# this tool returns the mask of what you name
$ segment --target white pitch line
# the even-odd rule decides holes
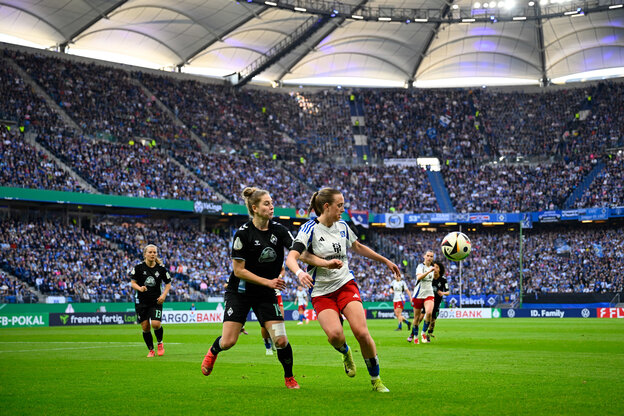
[[[13,342],[0,342],[0,344],[52,344],[50,343],[59,344],[106,344],[111,347],[132,347],[144,344],[139,342],[133,343],[127,343],[123,344],[112,342],[46,342],[17,341]],[[14,350],[0,350],[0,353],[18,353],[41,352],[49,351],[72,350],[84,350],[101,348],[101,346],[96,346],[67,347],[59,348],[30,349]],[[183,343],[167,343],[167,345],[179,345]]]
[[[100,346],[94,346],[92,347],[78,347],[56,348],[35,349],[19,350],[3,350],[5,351],[0,350],[0,353],[19,353],[42,352],[48,351],[71,350],[76,350],[97,349],[102,347]],[[128,347],[136,345],[131,345],[114,345],[110,347]]]
[[[92,342],[86,341],[0,341],[0,344],[122,344],[121,342],[110,342],[96,341]],[[140,342],[133,342],[129,343],[127,342],[122,345],[136,344],[137,345],[144,345]],[[166,345],[180,345],[183,343],[175,343],[167,342]]]

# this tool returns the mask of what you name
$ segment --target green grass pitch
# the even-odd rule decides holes
[[[624,414],[622,395],[624,388],[624,319],[494,319],[490,320],[439,320],[435,339],[431,344],[415,345],[406,343],[407,329],[395,333],[396,320],[369,320],[370,330],[377,344],[383,381],[391,391],[387,394],[371,393],[369,377],[357,344],[350,331],[346,329],[348,343],[353,348],[358,368],[357,376],[351,380],[343,372],[340,354],[329,345],[317,322],[299,326],[294,322],[287,322],[287,332],[294,350],[295,376],[302,388],[297,391],[287,390],[283,384],[283,373],[276,356],[266,356],[257,322],[247,324],[249,335],[242,335],[234,348],[220,354],[212,375],[205,378],[199,370],[204,353],[221,330],[221,324],[165,325],[166,356],[148,359],[138,325],[1,329],[0,334],[0,397],[3,415],[193,415],[394,415],[407,414],[430,415],[519,415]]]

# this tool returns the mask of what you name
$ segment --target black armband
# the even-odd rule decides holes
[[[306,250],[306,246],[302,243],[298,241],[295,241],[290,249],[296,251],[300,254],[304,251]]]

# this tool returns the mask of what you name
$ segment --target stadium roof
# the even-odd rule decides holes
[[[537,84],[544,78],[554,81],[577,80],[624,75],[624,11],[621,0],[533,0],[510,0],[483,2],[464,0],[353,0],[338,2],[319,0],[176,0],[0,0],[0,41],[64,50],[69,53],[131,64],[222,77],[234,73],[233,82],[327,85],[416,86],[510,85]]]

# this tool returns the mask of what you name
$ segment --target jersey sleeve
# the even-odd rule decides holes
[[[345,226],[346,236],[348,242],[350,248],[354,242],[358,239],[357,235],[349,225],[345,222],[343,222]]]
[[[163,269],[165,269],[165,273],[163,279],[164,283],[166,284],[171,283],[172,280],[170,274],[163,266]]]
[[[300,228],[296,236],[292,245],[292,250],[295,250],[301,253],[309,248],[311,244],[314,230],[315,221],[309,221]]]
[[[243,230],[239,229],[235,234],[234,239],[232,246],[231,255],[232,259],[246,260],[246,249],[245,245],[246,241],[246,234]]]
[[[282,241],[283,246],[288,249],[291,249],[293,245],[294,241],[292,235],[289,230],[285,227],[281,225],[280,225]]]

